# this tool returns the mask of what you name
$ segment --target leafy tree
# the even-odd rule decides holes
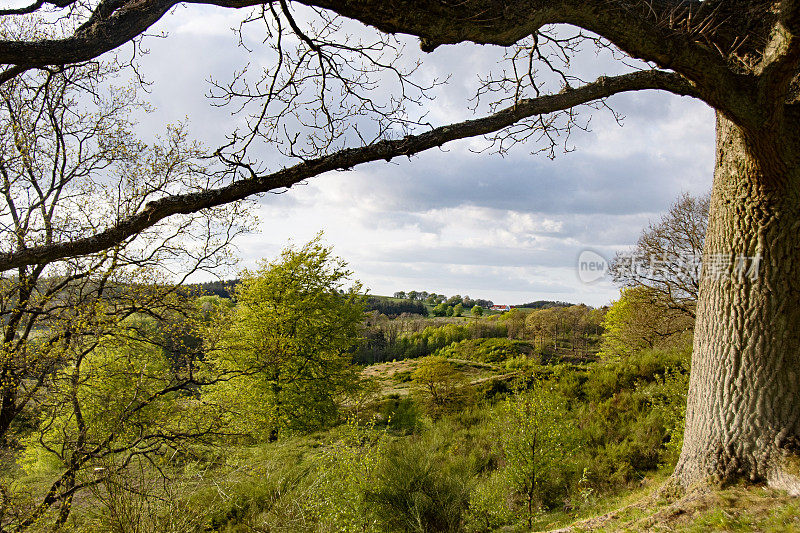
[[[394,293],[394,298],[402,299],[406,299],[406,293],[403,291],[399,291]]]
[[[232,312],[219,316],[216,325],[208,334],[208,353],[213,365],[221,372],[233,374],[236,378],[206,388],[203,393],[204,401],[221,406],[228,412],[228,422],[238,433],[272,441],[285,431],[303,431],[324,426],[336,420],[340,399],[358,385],[358,371],[350,362],[352,351],[359,342],[361,321],[365,315],[358,282],[341,293],[351,274],[343,260],[334,256],[331,249],[322,245],[319,236],[299,249],[286,248],[277,260],[263,263],[256,271],[245,271],[236,292],[237,306]]]
[[[464,307],[460,302],[453,307],[453,316],[457,317],[461,317],[463,313]]]
[[[389,445],[388,435],[384,432],[378,432],[372,427],[359,426],[358,421],[350,417],[339,429],[339,439],[323,451],[313,472],[314,482],[310,490],[311,497],[305,492],[297,503],[306,509],[308,514],[314,519],[315,531],[358,531],[367,532],[380,531],[380,522],[374,503],[368,499],[375,486],[377,468]],[[303,523],[307,519],[304,512]]]
[[[515,308],[505,312],[500,316],[499,320],[506,326],[509,338],[522,338],[525,334],[525,324],[526,314],[519,309]]]
[[[567,459],[566,451],[575,449],[576,441],[567,421],[570,415],[563,397],[552,385],[538,380],[530,390],[516,393],[501,405],[498,426],[498,443],[506,463],[505,472],[514,490],[524,497],[528,527],[531,528],[537,505],[549,497],[551,504],[554,494],[549,495],[542,487],[548,488],[558,482],[556,474],[562,470],[561,466]]]
[[[21,465],[30,474],[55,478],[49,493],[36,504],[17,517],[17,526],[22,529],[44,522],[50,507],[59,504],[59,512],[53,518],[57,524],[64,524],[69,516],[75,495],[80,491],[101,484],[118,485],[129,477],[128,469],[139,462],[169,467],[170,458],[190,456],[199,444],[212,442],[219,429],[213,410],[204,410],[185,394],[187,380],[181,371],[177,371],[159,346],[139,336],[135,328],[77,347],[71,363],[50,375],[42,385],[47,394],[38,400],[34,428],[22,438]],[[6,509],[14,509],[15,499],[20,497],[19,506],[30,506],[29,495],[7,494]]]
[[[462,297],[459,295],[456,295],[452,296],[446,300],[446,304],[450,306],[454,306],[460,303],[462,303]]]
[[[589,354],[593,352],[601,330],[601,322],[605,313],[605,309],[593,309],[583,304],[563,306],[547,306],[535,309],[524,317],[525,323],[525,333],[544,349],[552,347],[553,351],[568,349],[575,353]]]
[[[390,351],[398,358],[416,358],[426,356],[453,343],[466,339],[489,337],[501,337],[506,335],[505,328],[493,322],[491,323],[474,322],[469,324],[446,324],[442,326],[427,326],[424,330],[405,334],[399,337]]]
[[[477,318],[482,316],[484,311],[482,307],[479,305],[474,305],[476,306],[472,307],[471,312],[472,316]]]
[[[685,486],[712,476],[762,479],[800,492],[800,479],[789,466],[800,436],[800,380],[795,379],[800,358],[800,296],[795,286],[800,274],[796,221],[800,216],[799,118],[794,90],[800,62],[800,6],[792,0],[627,1],[614,0],[507,3],[502,1],[429,3],[406,0],[350,2],[306,0],[265,4],[261,16],[245,18],[268,25],[265,41],[276,61],[251,79],[238,71],[230,85],[218,83],[219,98],[243,109],[249,132],[237,131],[226,146],[211,152],[228,173],[218,179],[190,180],[180,186],[157,188],[164,195],[113,218],[86,225],[78,237],[70,232],[22,246],[12,240],[0,257],[1,271],[84,257],[115,248],[174,215],[198,212],[271,190],[279,190],[328,171],[418,153],[457,139],[492,134],[499,152],[530,137],[545,139],[543,149],[552,154],[559,142],[557,133],[567,133],[576,122],[573,108],[625,92],[654,89],[699,99],[716,110],[718,155],[700,286],[684,449],[676,474]],[[90,61],[140,38],[178,3],[172,0],[142,4],[140,0],[67,2],[38,2],[0,12],[5,22],[18,18],[48,29],[46,36],[29,31],[9,32],[0,43],[0,82],[6,83]],[[421,132],[403,104],[425,98],[425,88],[406,77],[393,51],[401,49],[389,36],[400,33],[419,37],[423,51],[432,52],[441,45],[469,42],[509,47],[507,75],[488,78],[480,90],[481,101],[492,100],[494,114]],[[648,67],[578,85],[579,77],[569,70],[575,50],[585,42],[614,47],[629,58],[648,62]],[[283,150],[298,163],[265,175],[250,157],[258,143]],[[378,31],[373,43],[358,45],[333,18],[337,15],[362,22]],[[389,73],[402,89],[420,88],[403,101],[375,102],[375,82],[388,83]],[[567,24],[586,30],[563,38],[551,25]],[[250,8],[253,3],[236,0],[217,0],[219,7]],[[375,118],[375,134],[362,132],[364,114]],[[306,17],[298,21],[292,7],[307,5]],[[547,78],[555,78],[561,85],[549,95]],[[349,138],[358,139],[360,146],[339,149]],[[761,409],[765,405],[787,405],[786,409]],[[37,220],[36,230],[46,234],[46,226]],[[749,275],[738,272],[745,260]],[[542,68],[553,76],[534,76]],[[48,24],[60,15],[64,24]],[[294,127],[310,126],[298,134]]]
[[[413,384],[417,392],[421,395],[430,414],[435,419],[452,409],[463,404],[469,396],[466,388],[469,384],[469,379],[444,357],[438,356],[430,356],[421,360],[419,364],[412,374]]]
[[[442,302],[435,306],[432,311],[433,316],[438,317],[442,317],[447,315],[447,311],[448,307],[445,303]]]
[[[646,348],[663,348],[685,344],[691,338],[692,320],[681,310],[672,309],[649,287],[640,286],[621,290],[620,299],[611,306],[604,317],[602,325],[604,330],[602,347],[600,354],[605,357],[625,357]]]
[[[196,304],[204,319],[208,320],[223,309],[231,309],[235,306],[235,302],[233,300],[213,294],[213,295],[202,296],[196,299]]]
[[[566,302],[553,301],[545,300],[537,300],[539,301],[525,303],[517,306],[519,308],[543,309],[547,308],[556,307],[568,307],[574,305]]]
[[[428,315],[427,307],[419,301],[408,300],[398,301],[391,300],[383,297],[368,296],[365,300],[365,306],[368,311],[375,311],[391,317],[396,317],[404,313],[418,314],[424,316]]]
[[[127,358],[134,369],[143,361],[165,372],[162,376],[142,375],[153,405],[198,387],[198,352],[186,340],[197,314],[188,291],[178,286],[194,273],[230,264],[229,242],[249,220],[239,204],[180,216],[139,227],[137,239],[119,239],[114,244],[67,257],[45,255],[0,274],[0,440],[11,458],[15,444],[37,434],[51,469],[50,486],[39,485],[20,503],[17,484],[8,491],[0,529],[57,526],[68,520],[75,496],[107,479],[88,474],[101,461],[110,461],[105,473],[119,480],[133,456],[158,457],[160,446],[171,437],[179,447],[183,438],[164,428],[161,441],[140,420],[151,406],[129,368],[115,362]],[[0,220],[0,254],[11,255],[36,247],[58,247],[131,216],[171,191],[212,179],[199,145],[191,141],[183,124],[170,127],[152,144],[137,139],[133,114],[145,110],[134,85],[110,86],[122,74],[118,62],[96,61],[43,70],[37,69],[5,81],[0,88]],[[51,25],[11,24],[5,16],[0,20],[5,38],[46,39]],[[93,404],[92,385],[101,393],[131,400],[127,403]],[[140,423],[142,441],[137,441],[121,428]],[[101,383],[125,390],[103,391]],[[166,274],[165,265],[180,274]],[[186,430],[186,438],[198,433]]]
[[[234,288],[238,283],[239,279],[234,279],[230,280],[225,280],[215,281],[193,284],[186,284],[187,288],[194,289],[201,295],[215,295],[224,298],[230,299]]]

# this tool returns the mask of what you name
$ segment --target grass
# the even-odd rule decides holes
[[[171,473],[178,482],[157,487],[160,495],[167,499],[165,505],[153,507],[152,512],[162,516],[190,517],[193,530],[234,532],[255,531],[301,531],[309,517],[302,514],[310,511],[296,504],[316,491],[321,478],[318,459],[332,450],[330,443],[335,442],[349,428],[341,426],[306,435],[283,438],[275,443],[252,446],[234,445],[221,452],[217,448],[207,457]],[[615,493],[594,494],[589,491],[574,493],[564,507],[537,515],[533,524],[533,531],[570,532],[619,532],[682,531],[699,533],[748,531],[800,533],[800,500],[762,486],[736,485],[714,490],[698,490],[679,497],[669,490],[670,470],[666,467],[626,486],[619,486]],[[457,412],[434,427],[429,419],[417,424],[416,411],[404,411],[410,422],[407,427],[399,424],[387,429],[388,438],[413,446],[420,441],[419,427],[427,427],[431,443],[441,441],[440,453],[463,453],[464,461],[473,460],[488,470],[495,429],[481,421],[490,415],[490,409],[473,408]],[[362,371],[378,383],[380,393],[374,404],[366,407],[380,413],[384,405],[394,406],[399,421],[401,411],[398,406],[411,391],[411,375],[421,360],[408,359],[368,366]],[[77,531],[107,530],[104,510],[90,493],[77,499],[73,522]],[[475,386],[485,381],[512,378],[501,366],[462,359],[449,360]],[[52,480],[54,471],[27,475],[20,480],[41,493]],[[521,520],[500,530],[508,533],[528,531],[527,521]],[[158,480],[155,472],[145,471],[147,479]],[[182,525],[169,531],[190,531],[189,526]]]
[[[697,489],[680,497],[665,496],[670,490],[663,490],[668,482],[668,473],[662,471],[651,478],[644,479],[640,487],[619,495],[603,498],[594,505],[584,506],[580,514],[572,515],[562,512],[544,514],[534,525],[534,530],[564,533],[661,532],[709,533],[726,532],[800,533],[800,500],[764,486],[743,484],[721,489],[708,487]]]

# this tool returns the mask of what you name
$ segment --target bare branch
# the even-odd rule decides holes
[[[662,68],[676,71],[697,84],[699,95],[716,108],[724,107],[726,102],[718,97],[720,87],[736,92],[747,78],[729,67],[732,54],[759,54],[763,46],[762,37],[748,39],[750,25],[761,25],[771,3],[764,0],[758,2],[681,0],[616,1],[598,0],[583,2],[571,0],[516,2],[466,0],[458,2],[300,0],[305,5],[330,11],[375,27],[388,34],[405,33],[420,37],[423,49],[429,51],[443,44],[465,42],[486,43],[510,46],[534,34],[547,24],[570,24],[593,32],[607,39],[632,57],[652,62]],[[0,63],[25,67],[68,64],[95,58],[140,36],[178,3],[174,0],[102,0],[75,33],[60,39],[0,41]],[[196,0],[185,3],[207,4],[236,9],[260,5],[272,7],[272,3],[256,0]],[[297,36],[313,50],[320,44],[302,32],[289,15],[288,2],[283,0],[281,6]]]
[[[696,95],[694,88],[679,75],[661,71],[643,71],[612,77],[602,77],[592,83],[556,94],[524,100],[488,116],[436,128],[427,132],[394,140],[385,140],[359,148],[345,149],[323,157],[309,160],[268,175],[253,175],[220,188],[171,196],[148,203],[143,210],[94,235],[51,245],[37,246],[0,255],[0,270],[4,271],[23,266],[50,262],[99,252],[134,236],[172,215],[190,213],[244,199],[252,195],[291,186],[303,180],[334,170],[346,170],[363,163],[402,156],[410,156],[451,141],[493,133],[528,117],[556,112],[622,92],[649,89],[660,89],[683,95]],[[240,170],[252,171],[251,167],[239,162]]]

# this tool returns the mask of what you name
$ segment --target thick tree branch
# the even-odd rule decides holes
[[[451,141],[493,133],[531,116],[553,113],[623,92],[650,89],[666,90],[676,94],[697,96],[694,87],[678,74],[661,71],[642,71],[613,77],[602,77],[594,82],[575,89],[569,89],[557,94],[522,100],[515,105],[485,117],[436,128],[424,133],[395,140],[385,140],[366,146],[342,150],[320,158],[309,160],[268,175],[260,176],[253,174],[249,177],[217,189],[171,196],[147,204],[142,211],[97,234],[72,241],[34,247],[0,255],[0,272],[27,265],[48,263],[71,257],[82,256],[102,251],[133,237],[168,217],[177,214],[186,214],[240,200],[252,195],[291,186],[303,180],[334,170],[349,169],[358,164],[401,156],[410,156]]]
[[[45,4],[49,4],[63,8],[75,3],[77,0],[35,0],[33,3],[25,7],[17,8],[0,9],[0,16],[15,15],[23,15],[33,13],[42,8]]]
[[[513,2],[494,0],[295,0],[300,3],[333,11],[390,33],[405,33],[420,37],[423,49],[430,50],[441,44],[468,42],[508,46],[536,33],[543,25],[563,23],[585,28],[606,38],[631,56],[656,63],[659,67],[676,71],[695,83],[699,95],[711,105],[736,117],[735,109],[725,109],[727,103],[748,78],[730,69],[728,54],[733,46],[741,47],[742,20],[755,18],[742,15],[742,10],[769,4],[766,0],[747,2],[743,0],[528,0]],[[93,59],[130,41],[143,33],[179,2],[175,0],[102,0],[87,21],[73,35],[60,40],[24,41],[0,41],[0,63],[25,67],[68,64]],[[239,8],[264,4],[264,0],[190,0],[184,3],[207,4],[230,8]],[[747,46],[759,39],[750,37]]]
[[[107,0],[98,5],[93,16],[72,35],[63,39],[30,41],[8,40],[0,40],[0,63],[28,67],[39,67],[77,63],[93,59],[134,39],[143,33],[156,22],[172,7],[179,2],[172,0],[147,0],[116,2]],[[115,4],[112,9],[108,8],[109,4]]]
[[[423,50],[430,51],[440,45],[468,42],[509,46],[536,32],[546,24],[570,24],[593,32],[607,39],[632,57],[655,63],[661,68],[677,71],[696,84],[700,97],[717,109],[722,109],[735,117],[742,108],[734,101],[747,99],[750,77],[730,69],[729,56],[737,38],[747,35],[746,26],[752,19],[757,6],[768,5],[770,1],[718,0],[645,0],[623,1],[597,0],[529,0],[514,2],[478,0],[295,0],[306,5],[325,8],[390,33],[406,33],[420,37]],[[748,46],[757,42],[759,36],[749,35]]]
[[[771,30],[770,39],[766,46],[760,63],[756,66],[755,71],[760,79],[759,87],[761,101],[784,103],[787,99],[792,81],[797,77],[800,64],[800,0],[781,0],[779,7],[778,18]],[[775,128],[783,116],[785,106],[779,105],[772,108],[773,113],[765,123],[766,127]]]

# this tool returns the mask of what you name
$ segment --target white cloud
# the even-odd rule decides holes
[[[649,92],[615,96],[608,103],[627,117],[621,129],[607,111],[593,113],[590,133],[576,132],[572,143],[578,151],[551,160],[528,154],[534,146],[520,146],[504,158],[470,152],[485,146],[485,141],[471,139],[411,159],[376,163],[321,176],[282,195],[266,195],[257,211],[262,222],[258,232],[238,240],[243,266],[251,266],[259,257],[274,257],[290,238],[302,244],[324,228],[327,241],[348,261],[358,277],[377,294],[411,289],[465,294],[514,304],[538,299],[558,299],[600,305],[617,296],[617,291],[611,284],[584,285],[576,278],[575,259],[583,247],[607,253],[632,244],[643,226],[664,211],[680,191],[701,193],[710,187],[713,164],[713,114],[706,106],[690,99]],[[142,120],[142,131],[152,133],[188,115],[194,133],[213,146],[242,121],[227,109],[212,108],[206,97],[209,76],[224,81],[245,64],[270,66],[270,52],[252,35],[252,54],[247,54],[230,30],[244,13],[240,11],[191,7],[164,19],[158,27],[172,33],[167,40],[149,39],[146,44],[154,51],[144,60],[145,74],[154,81],[152,99],[160,111]],[[403,37],[410,64],[420,57],[424,62],[418,76],[422,81],[453,75],[449,84],[437,91],[437,98],[425,108],[427,119],[436,125],[475,116],[466,106],[477,85],[476,72],[486,72],[502,54],[501,48],[461,45],[441,48],[430,55],[420,53],[413,39]],[[575,67],[586,80],[622,67],[606,56],[590,52],[574,60]],[[263,146],[258,153],[270,164],[280,160],[273,147]],[[371,31],[355,25],[353,32],[366,35]]]
[[[165,20],[167,31],[176,34],[188,34],[196,37],[211,36],[233,36],[233,28],[238,28],[243,15],[242,11],[216,9],[212,7],[187,8],[181,6],[177,8],[182,10],[192,9],[179,14],[184,16],[168,16]]]

